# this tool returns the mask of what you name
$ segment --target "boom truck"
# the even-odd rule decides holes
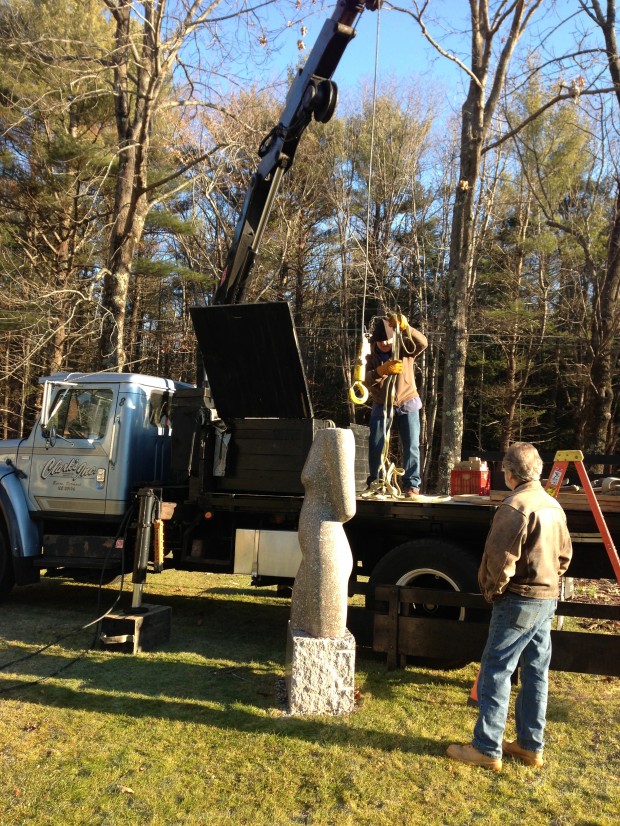
[[[44,377],[41,413],[27,437],[0,442],[0,596],[6,596],[14,585],[37,583],[41,572],[95,582],[131,569],[140,519],[136,504],[146,491],[155,498],[157,523],[163,527],[163,539],[151,553],[150,567],[249,575],[254,586],[291,586],[301,558],[296,529],[303,498],[300,474],[315,431],[329,423],[315,420],[290,309],[286,303],[240,304],[273,201],[285,171],[291,167],[300,137],[312,119],[326,123],[334,112],[338,92],[331,76],[355,32],[354,23],[365,8],[375,11],[380,0],[340,0],[290,89],[280,121],[259,146],[260,162],[250,184],[213,306],[190,309],[207,382],[198,387],[164,378],[127,373],[65,373]],[[487,496],[426,501],[358,498],[356,515],[345,527],[354,559],[350,593],[367,595],[359,634],[367,641],[373,636],[402,655],[420,652],[435,665],[456,664],[475,656],[484,627],[475,574],[495,505]],[[591,512],[568,508],[567,513],[575,550],[569,573],[572,577],[612,578],[613,572]],[[388,603],[374,602],[379,586],[389,586],[390,613],[419,620],[415,644],[398,642],[381,625]],[[354,427],[357,447],[356,476],[361,485],[366,480],[367,429]],[[620,538],[620,512],[607,515],[611,534]],[[409,587],[415,598],[394,608],[393,597]],[[458,639],[463,628],[472,628],[473,654]],[[597,670],[590,655],[586,669],[572,651],[571,670]],[[607,673],[618,673],[620,658],[605,656]],[[593,605],[585,616],[597,616]]]

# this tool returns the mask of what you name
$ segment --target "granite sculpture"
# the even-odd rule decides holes
[[[291,626],[318,638],[340,638],[346,635],[347,600],[348,583],[352,568],[352,554],[343,526],[356,512],[354,467],[355,447],[353,432],[338,428],[327,428],[317,432],[300,477],[306,492],[300,515],[298,534],[302,559],[293,590],[291,613]]]
[[[288,708],[291,714],[347,714],[354,709],[354,680],[355,640],[346,627],[348,582],[352,568],[352,556],[343,526],[355,513],[354,436],[350,430],[329,428],[317,432],[301,475],[305,491],[298,531],[302,559],[293,590],[286,660]]]

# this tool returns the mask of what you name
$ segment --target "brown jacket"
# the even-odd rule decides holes
[[[544,490],[538,481],[523,482],[505,499],[496,512],[486,543],[478,575],[481,591],[489,602],[501,595],[506,590],[519,595],[537,598],[556,598],[559,593],[559,577],[567,571],[572,555],[572,546],[564,512],[559,503]]]
[[[396,376],[396,383],[394,405],[399,407],[419,395],[416,386],[414,371],[414,360],[428,345],[427,338],[420,332],[409,325],[408,331],[403,334],[400,354],[403,364],[403,372]],[[371,345],[371,352],[366,358],[366,369],[364,383],[368,389],[373,402],[383,405],[385,402],[388,376],[378,376],[376,370],[382,362],[377,353],[373,342]],[[389,358],[395,358],[392,354]]]

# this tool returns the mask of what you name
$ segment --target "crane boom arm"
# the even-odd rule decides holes
[[[331,78],[348,44],[355,35],[355,25],[364,8],[375,11],[383,0],[339,0],[331,16],[324,24],[303,68],[299,70],[289,90],[279,122],[263,140],[258,150],[260,162],[250,182],[221,279],[213,300],[213,304],[233,304],[242,302],[246,287],[268,218],[284,172],[291,167],[300,138],[313,117],[324,124],[332,117],[337,101],[337,87]]]

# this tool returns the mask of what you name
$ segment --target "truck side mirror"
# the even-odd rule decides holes
[[[55,446],[57,437],[55,425],[51,423],[48,428],[41,424],[41,431],[42,435],[46,442],[46,446],[51,447]]]

